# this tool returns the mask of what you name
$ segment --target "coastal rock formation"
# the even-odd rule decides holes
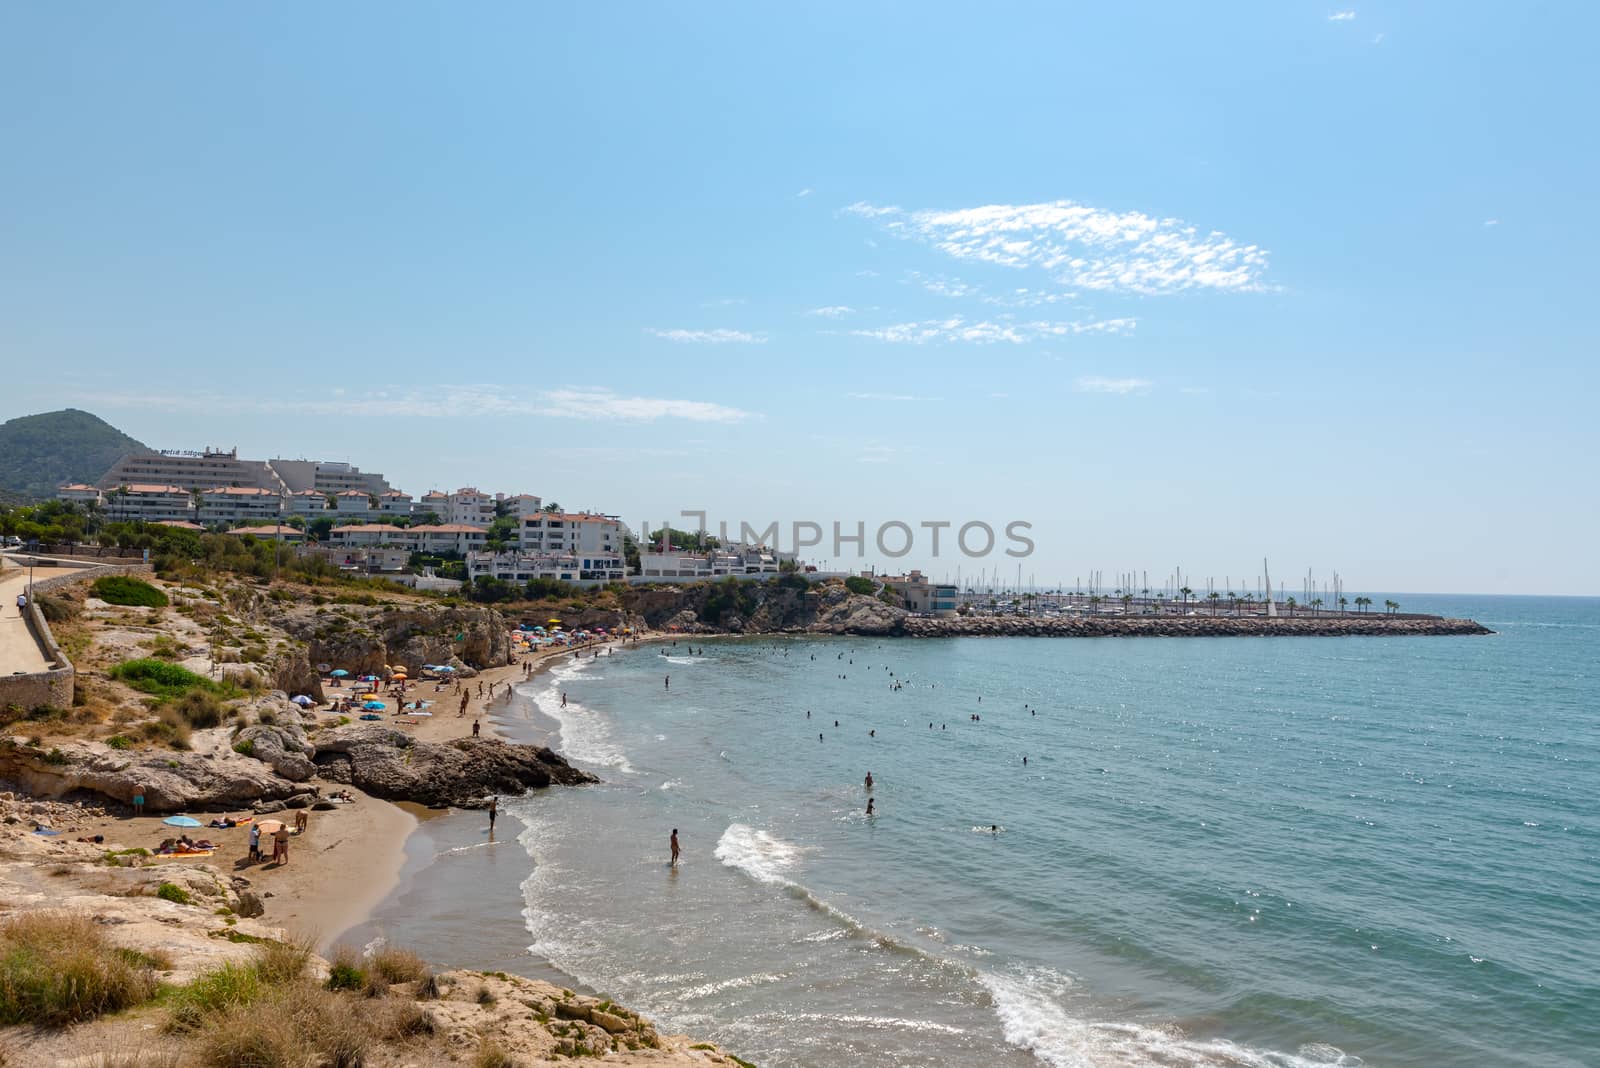
[[[282,777],[267,764],[232,754],[112,750],[98,744],[65,743],[48,751],[6,739],[0,741],[0,780],[37,797],[59,798],[82,791],[129,805],[136,794],[143,792],[146,810],[153,813],[239,809],[259,800],[282,800],[316,792],[314,787]]]
[[[630,596],[630,609],[650,628],[687,633],[822,633],[873,636],[895,634],[908,614],[902,609],[871,596],[853,594],[837,583],[806,584],[797,577],[786,576],[767,582],[698,584],[670,589],[647,589]]]
[[[313,759],[316,749],[307,739],[305,732],[298,724],[268,724],[258,723],[241,730],[234,743],[234,749],[268,765],[279,775],[294,782],[304,782],[316,774],[317,769]]]
[[[1131,617],[1090,615],[1050,618],[999,616],[975,616],[944,618],[906,617],[897,632],[912,637],[997,636],[1112,637],[1344,636],[1481,635],[1494,633],[1475,621],[1434,617],[1409,617],[1361,616],[1323,617],[1135,616]]]
[[[326,732],[316,737],[314,761],[322,778],[355,786],[372,795],[389,800],[406,800],[432,807],[484,807],[488,795],[519,795],[528,790],[556,784],[572,785],[599,781],[594,776],[572,767],[549,748],[509,743],[489,738],[461,738],[445,743],[422,742],[394,728],[376,724],[357,724]]]
[[[415,674],[426,664],[448,664],[465,678],[479,668],[508,665],[512,659],[507,620],[494,609],[473,607],[336,605],[331,607],[296,606],[273,619],[274,624],[305,644],[303,653],[286,668],[291,677],[276,680],[284,689],[321,696],[320,688],[312,689],[315,664],[332,664],[356,674],[387,674],[388,667],[404,666]]]

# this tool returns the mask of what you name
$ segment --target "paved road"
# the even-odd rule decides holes
[[[48,669],[50,665],[17,608],[16,597],[26,589],[28,571],[7,560],[5,570],[0,572],[0,674],[7,675],[20,672],[34,672]]]

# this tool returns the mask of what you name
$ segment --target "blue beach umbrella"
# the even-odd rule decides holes
[[[350,673],[344,669],[336,669],[329,673],[334,677],[347,677]]]
[[[452,666],[446,665],[441,665],[436,670],[446,673],[453,673],[456,669]]]
[[[163,820],[163,824],[182,827],[198,827],[202,826],[200,821],[191,817],[183,815],[174,815]]]
[[[381,701],[369,701],[364,703],[362,707],[367,710],[374,711],[383,711],[386,707]]]

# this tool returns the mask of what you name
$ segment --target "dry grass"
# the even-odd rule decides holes
[[[481,1041],[473,1062],[474,1068],[518,1068],[518,1063],[495,1039],[485,1036]]]
[[[217,1016],[197,1038],[198,1063],[213,1068],[300,1068],[307,1065],[322,1065],[328,1068],[361,1068],[371,1044],[372,1014],[362,1012],[351,998],[299,981],[273,991],[253,1005],[236,1007]]]
[[[369,956],[369,969],[391,984],[414,982],[421,979],[427,971],[426,965],[414,952],[398,947],[386,946]]]
[[[0,1024],[34,1024],[57,1027],[135,1006],[147,1000],[156,992],[155,961],[145,955],[114,947],[88,916],[76,913],[39,911],[17,915],[0,926]]]

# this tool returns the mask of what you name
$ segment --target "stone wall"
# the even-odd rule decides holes
[[[91,580],[112,575],[138,575],[145,576],[151,573],[151,566],[141,563],[72,568],[49,578],[37,579],[32,585],[35,592],[44,592],[78,582]]]

